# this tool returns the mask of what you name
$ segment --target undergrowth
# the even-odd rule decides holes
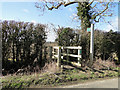
[[[110,77],[115,77],[120,76],[120,73],[118,73],[118,70],[120,70],[120,68],[116,67],[110,67],[109,69],[107,68],[108,69],[103,69],[103,70],[99,68],[99,70],[95,70],[97,71],[87,69],[83,70],[79,68],[75,68],[65,69],[64,67],[62,71],[57,70],[56,65],[55,63],[48,63],[50,64],[46,64],[44,68],[42,70],[42,74],[40,71],[39,73],[37,72],[30,75],[20,75],[22,74],[16,75],[6,76],[4,77],[3,75],[2,80],[2,87],[5,88],[21,88],[36,87],[36,86],[41,87],[47,87],[45,86],[51,87],[60,85],[65,84],[76,81],[80,82],[83,81],[87,81],[87,80],[103,78]]]
[[[29,75],[19,76],[9,76],[5,78],[2,79],[2,82],[3,88],[24,88],[32,86],[40,85],[42,86],[46,85],[51,86],[59,85],[59,83],[65,83],[73,81],[77,81],[86,80],[98,78],[113,77],[117,77],[118,75],[119,74],[115,71],[104,71],[105,73],[92,72],[88,73],[81,73],[81,71],[76,70],[78,69],[72,69],[74,70],[69,71],[71,70],[67,70],[63,72],[55,73],[49,74],[51,73],[46,73],[42,75],[38,73],[39,74],[33,75],[31,75],[27,76]]]

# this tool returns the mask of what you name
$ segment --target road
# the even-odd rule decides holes
[[[70,85],[62,87],[60,88],[118,88],[118,78],[115,78],[113,79],[100,80],[96,81],[91,82],[93,81],[89,82],[80,84],[73,85]]]

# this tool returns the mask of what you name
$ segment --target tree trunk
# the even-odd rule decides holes
[[[15,51],[14,40],[13,42],[13,49],[12,47],[13,55],[13,63],[15,63]]]

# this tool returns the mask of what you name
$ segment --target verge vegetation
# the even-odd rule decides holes
[[[119,77],[117,76],[119,75],[118,72],[119,68],[118,67],[114,67],[110,66],[106,68],[104,67],[99,68],[99,71],[97,68],[93,70],[88,69],[88,67],[84,68],[76,67],[78,68],[69,68],[68,66],[64,67],[62,71],[56,71],[56,68],[55,68],[50,71],[50,66],[54,67],[55,63],[50,63],[49,65],[48,63],[43,71],[45,72],[40,73],[36,73],[29,75],[15,75],[2,77],[2,82],[3,88],[33,88],[37,87],[35,88],[48,87],[55,87],[61,85],[66,85],[70,83],[72,84],[77,83],[81,83],[85,81],[94,80],[105,78]],[[109,63],[110,65],[110,62]]]

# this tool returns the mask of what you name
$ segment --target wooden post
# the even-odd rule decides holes
[[[93,61],[94,49],[94,24],[91,24],[91,34],[90,47],[90,63],[89,67],[91,67],[93,65]]]
[[[82,46],[81,49],[79,45],[78,47],[79,47],[78,51],[78,55],[81,55],[82,53]],[[81,62],[81,57],[78,57],[78,64],[82,63]]]
[[[80,58],[78,56],[78,64],[80,64]],[[78,49],[78,55],[80,55],[80,49]]]
[[[61,66],[61,47],[59,47],[58,50],[58,54],[57,65],[59,68],[60,70]]]
[[[69,53],[69,49],[67,49],[67,65],[69,60],[69,55],[68,55]]]

